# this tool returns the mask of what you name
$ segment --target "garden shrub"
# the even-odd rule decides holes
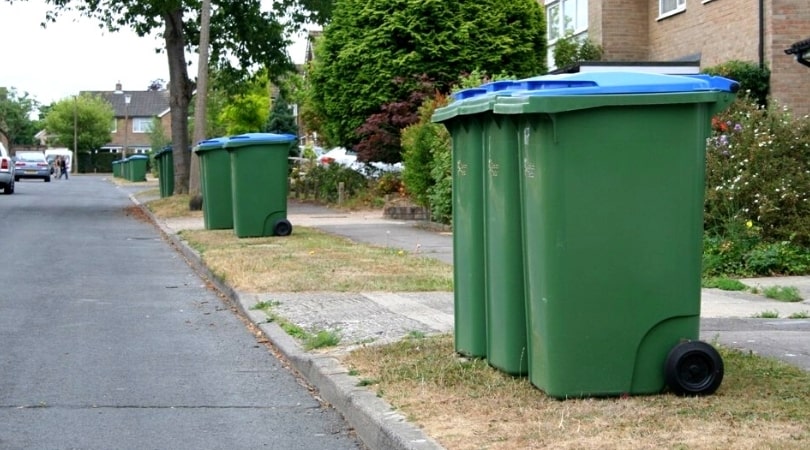
[[[408,192],[414,202],[421,206],[430,206],[429,190],[436,183],[431,174],[433,163],[432,149],[438,145],[448,145],[446,128],[442,125],[431,122],[431,117],[437,106],[446,104],[446,97],[438,95],[434,98],[425,100],[418,112],[419,116],[418,122],[402,130],[403,166],[402,178]]]
[[[327,165],[314,165],[307,171],[303,181],[302,191],[308,196],[312,196],[314,199],[330,203],[336,203],[339,197],[338,190],[338,186],[340,182],[344,182],[344,192],[347,197],[357,196],[368,188],[368,180],[364,175],[348,167],[334,163]]]
[[[721,64],[703,69],[706,74],[722,76],[736,81],[740,83],[740,92],[746,93],[747,92],[755,99],[759,105],[767,106],[767,99],[769,91],[769,85],[770,71],[765,67],[760,67],[757,63],[737,60],[732,60]]]
[[[706,186],[704,224],[707,235],[704,247],[704,269],[707,273],[722,274],[757,275],[805,273],[810,266],[807,250],[810,244],[810,117],[795,118],[786,110],[773,101],[769,107],[761,107],[751,98],[743,95],[724,112],[715,117],[712,122],[713,132],[707,143],[706,162]]]

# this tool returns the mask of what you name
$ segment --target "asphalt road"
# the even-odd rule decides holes
[[[228,303],[211,290],[150,223],[139,219],[125,191],[98,176],[72,176],[69,181],[19,181],[14,195],[0,197],[0,449],[14,449],[344,449],[361,448],[342,416],[320,403],[303,381],[292,374],[253,333]]]

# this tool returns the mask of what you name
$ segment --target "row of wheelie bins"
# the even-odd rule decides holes
[[[206,229],[232,229],[237,237],[286,236],[291,234],[293,225],[287,220],[288,166],[288,156],[290,148],[297,144],[297,136],[289,134],[259,133],[249,133],[241,135],[213,138],[199,142],[193,151],[199,156],[204,223]]]
[[[125,179],[129,181],[138,182],[146,181],[146,174],[149,156],[137,154],[120,160],[113,161],[112,165],[114,177]]]
[[[606,72],[540,76],[524,80],[494,82],[456,93],[452,103],[435,111],[432,120],[446,126],[452,139],[455,351],[466,356],[485,357],[491,366],[512,375],[527,375],[534,386],[557,398],[661,393],[668,387],[675,393],[689,395],[712,394],[723,378],[723,361],[713,346],[699,340],[702,227],[706,140],[710,133],[711,117],[731,104],[739,85],[728,79],[702,75],[680,76],[630,72]]]

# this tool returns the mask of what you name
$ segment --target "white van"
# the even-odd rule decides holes
[[[44,151],[45,156],[49,163],[53,163],[57,156],[60,156],[66,160],[67,168],[68,172],[71,173],[72,161],[72,157],[73,153],[70,149],[66,148],[51,148]]]

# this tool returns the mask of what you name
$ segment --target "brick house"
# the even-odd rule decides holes
[[[90,94],[99,96],[109,102],[114,109],[114,122],[110,142],[102,146],[100,150],[115,153],[121,152],[126,144],[126,156],[138,153],[148,153],[151,149],[150,132],[152,128],[154,117],[159,120],[165,136],[171,140],[171,119],[169,101],[169,94],[168,90],[152,91],[124,91],[121,84],[117,82],[115,91],[86,91]]]
[[[810,69],[796,62],[794,56],[784,53],[792,44],[810,36],[810,1],[806,0],[541,0],[545,5],[548,24],[549,52],[549,67],[553,68],[553,45],[569,28],[575,35],[589,38],[603,47],[603,59],[611,62],[652,61],[699,61],[700,67],[709,67],[733,59],[753,62],[768,67],[771,71],[771,95],[798,115],[810,114],[810,96],[805,95],[810,79]]]

